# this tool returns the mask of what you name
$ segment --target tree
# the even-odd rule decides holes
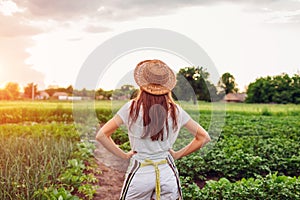
[[[106,91],[101,88],[97,90],[95,96],[97,97],[95,98],[100,97],[100,99],[104,99],[109,100],[112,96],[113,90]]]
[[[177,84],[173,91],[173,92],[178,100],[193,100],[194,103],[196,103],[196,100],[212,101],[213,100],[212,96],[215,96],[217,91],[215,86],[208,80],[209,76],[209,73],[202,67],[196,67],[192,66],[194,67],[187,67],[180,69],[178,73],[177,74]]]
[[[238,90],[237,85],[235,81],[235,79],[233,75],[227,72],[228,73],[224,73],[221,77],[219,81],[218,85],[225,90],[225,94],[232,93],[236,93]]]
[[[0,89],[0,100],[8,100],[8,92],[6,90],[2,89]]]
[[[72,94],[73,93],[73,89],[74,90],[72,85],[71,85],[67,87],[66,90],[67,93]]]
[[[136,93],[136,90],[134,86],[132,85],[123,85],[119,88],[121,89],[117,89],[113,91],[112,97],[115,99],[129,98],[133,97],[133,93]]]
[[[24,87],[24,95],[29,98],[35,97],[37,93],[37,83],[35,86],[34,83],[28,83],[26,87]]]
[[[175,100],[182,100],[187,101],[191,100],[191,98],[193,94],[191,90],[190,89],[190,85],[188,81],[184,78],[184,76],[177,74],[177,82],[175,87],[172,92],[172,95]]]
[[[269,76],[262,78],[256,79],[255,82],[249,84],[247,92],[247,97],[246,102],[253,103],[296,103],[300,103],[300,79],[299,75],[295,75],[291,78],[286,74],[281,74],[273,77]]]
[[[18,83],[16,83],[10,82],[6,84],[5,89],[7,93],[7,100],[15,100],[19,98],[19,94],[20,94],[19,90],[20,90]]]
[[[79,95],[77,94],[81,92],[78,92],[80,91],[74,90],[72,85],[71,85],[66,88],[61,87],[57,88],[49,88],[45,90],[50,96],[53,96],[54,93],[59,92],[64,92],[70,95],[73,93],[73,95]],[[86,89],[82,89],[84,90],[85,93],[86,91]]]
[[[140,90],[138,89],[134,89],[130,97],[130,99],[133,99],[137,97],[139,93]]]
[[[272,82],[275,89],[272,97],[272,101],[278,103],[288,103],[291,101],[292,97],[291,98],[292,90],[291,83],[292,79],[286,74],[281,74],[283,75],[275,76],[274,75]]]
[[[292,99],[293,103],[300,104],[300,76],[299,74],[295,74],[293,78],[292,76],[292,85],[293,89],[291,93]]]
[[[246,102],[251,103],[262,103],[263,100],[262,95],[262,88],[264,80],[263,78],[258,78],[260,79],[256,79],[256,81],[252,83],[249,84],[247,91],[247,95]]]

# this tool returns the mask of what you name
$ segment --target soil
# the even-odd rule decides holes
[[[99,164],[99,168],[102,172],[102,174],[98,175],[97,176],[97,177],[99,181],[99,189],[98,189],[94,198],[96,200],[117,200],[120,198],[120,194],[122,187],[125,173],[112,168],[106,166],[105,164],[98,162]]]
[[[97,149],[94,151],[94,155],[99,166],[99,169],[102,173],[96,176],[99,181],[98,184],[100,186],[96,193],[94,200],[118,200],[120,197],[121,190],[123,185],[123,182],[125,178],[125,173],[127,169],[129,162],[125,161],[122,159],[116,157],[112,154],[109,152],[99,144],[96,145]]]

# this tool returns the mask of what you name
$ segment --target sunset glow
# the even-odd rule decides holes
[[[11,1],[7,0],[9,1],[0,1],[0,13],[1,13],[6,16],[11,16],[15,13],[19,12],[23,12],[25,10],[23,9],[18,8],[17,4],[15,2]]]

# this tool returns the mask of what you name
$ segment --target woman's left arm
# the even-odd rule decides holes
[[[194,135],[194,139],[187,145],[183,148],[178,151],[175,151],[172,149],[169,150],[174,159],[178,159],[185,156],[190,154],[196,151],[202,147],[211,140],[210,136],[209,135],[204,128],[201,127],[198,123],[191,119],[185,124],[185,126],[189,132]]]
[[[97,132],[96,139],[99,142],[109,151],[118,157],[125,159],[130,159],[134,153],[133,151],[128,151],[130,152],[126,153],[116,145],[114,141],[112,140],[111,136],[116,130],[123,122],[120,116],[116,115],[111,119]]]

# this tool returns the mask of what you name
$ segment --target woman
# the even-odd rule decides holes
[[[98,132],[96,138],[100,143],[112,153],[117,156],[124,159],[130,159],[130,163],[126,175],[122,190],[120,199],[149,200],[154,199],[171,200],[182,199],[181,189],[177,170],[174,161],[199,149],[211,140],[208,133],[196,122],[178,105],[172,100],[171,91],[176,83],[176,77],[172,70],[163,62],[159,60],[146,60],[139,63],[136,67],[134,73],[135,82],[140,86],[140,92],[137,98],[126,103],[117,113],[114,117],[105,124]],[[132,150],[126,153],[117,146],[111,138],[111,136],[118,127],[123,124],[127,127],[131,148]],[[171,150],[181,127],[186,127],[190,133],[194,135],[194,139],[187,145],[178,151]]]

